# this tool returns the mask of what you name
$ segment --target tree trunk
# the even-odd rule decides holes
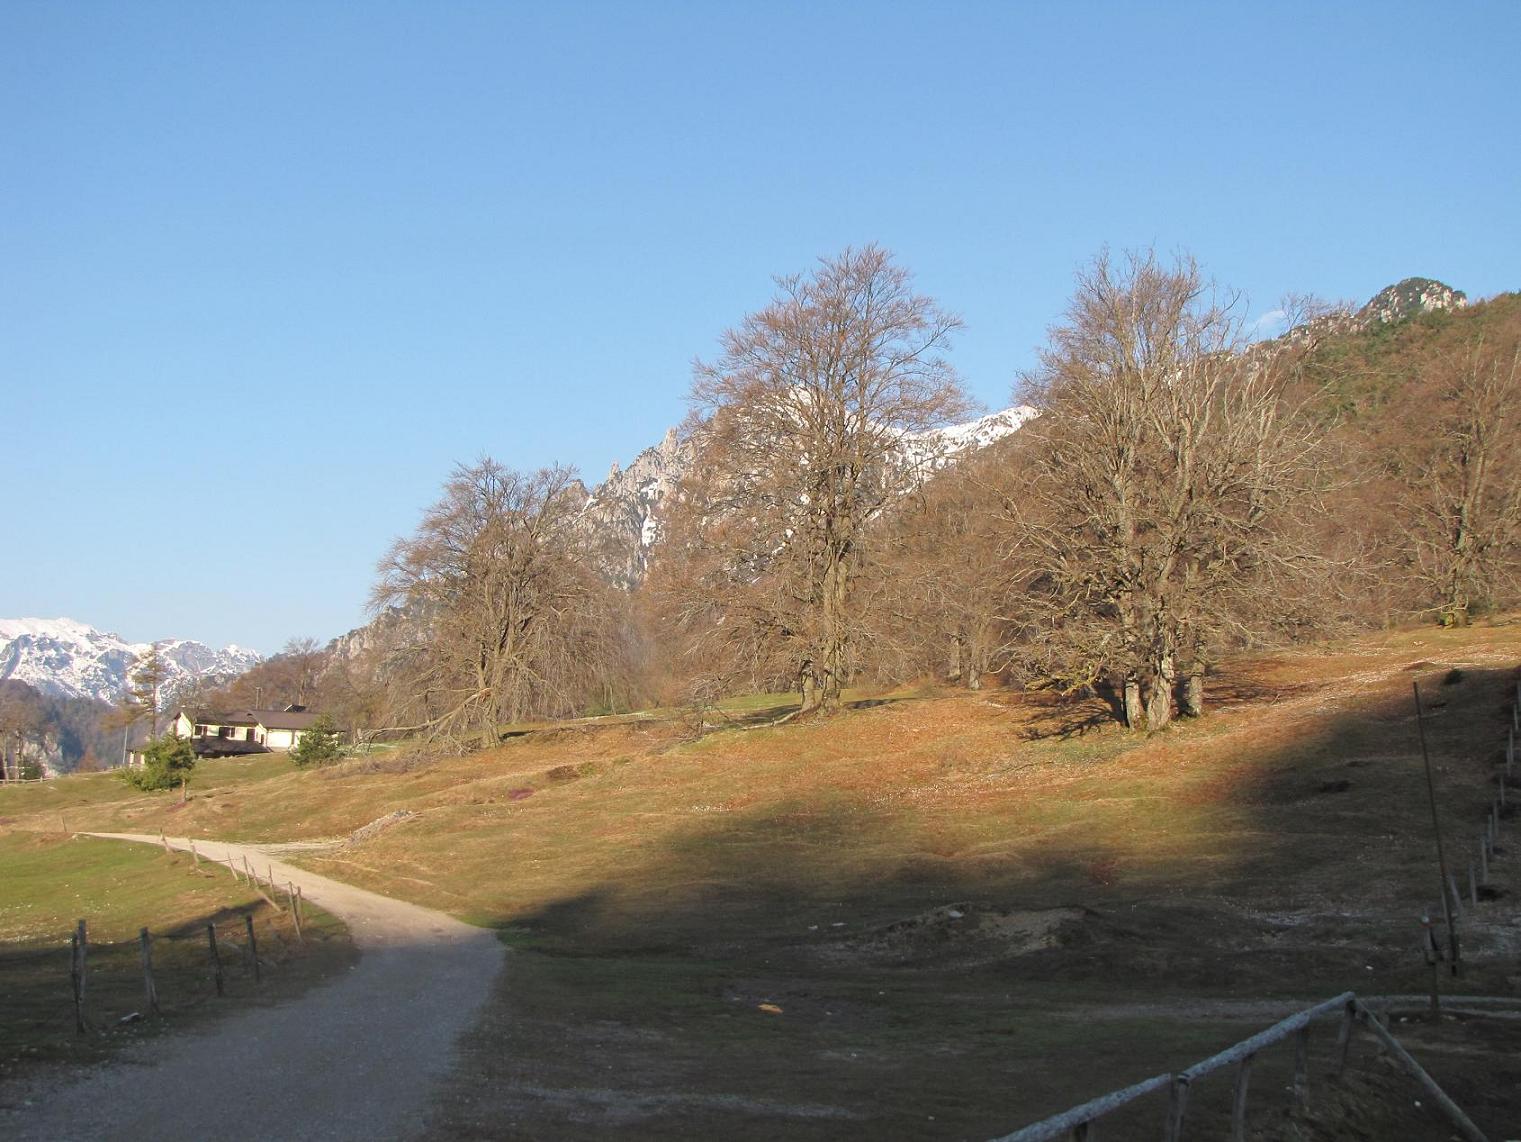
[[[1181,687],[1179,697],[1180,713],[1187,717],[1199,717],[1204,715],[1204,690],[1203,669],[1195,667],[1186,674]]]
[[[843,554],[830,552],[830,561],[825,571],[823,591],[825,643],[820,656],[823,666],[819,680],[819,692],[817,706],[827,712],[836,712],[841,706],[841,702],[848,640],[846,614],[849,572]]]
[[[804,664],[800,672],[800,687],[802,698],[799,713],[808,713],[818,708],[821,701],[818,682],[811,661]]]
[[[1142,728],[1145,718],[1141,700],[1141,687],[1139,679],[1133,676],[1127,676],[1123,685],[1123,719],[1126,726],[1131,729]]]
[[[1156,666],[1156,672],[1150,683],[1146,697],[1146,728],[1150,731],[1161,730],[1172,718],[1173,694],[1176,679],[1176,670],[1171,654],[1163,654]]]

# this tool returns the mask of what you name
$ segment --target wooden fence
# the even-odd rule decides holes
[[[216,922],[208,922],[202,928],[155,935],[146,927],[140,928],[137,942],[143,989],[141,1010],[127,1015],[124,1019],[142,1018],[162,1012],[154,961],[155,947],[169,940],[181,950],[186,944],[204,941],[205,971],[218,998],[226,994],[227,967],[238,963],[255,984],[262,982],[263,969],[269,961],[261,959],[252,913],[243,913],[241,925],[234,922],[235,937],[225,931],[219,938]],[[204,860],[219,867],[224,865],[238,883],[246,883],[279,914],[288,914],[298,943],[305,942],[302,928],[305,903],[300,887],[288,882],[283,887],[276,882],[272,866],[267,867],[262,877],[245,856],[240,869],[230,856],[224,861],[214,861],[198,852],[192,840],[188,850],[198,869]],[[70,937],[70,978],[76,1033],[83,1034],[92,1028],[88,1012],[91,947],[87,919],[80,919]],[[165,837],[159,838],[167,852],[174,852]]]

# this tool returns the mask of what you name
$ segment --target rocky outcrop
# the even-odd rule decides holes
[[[1364,327],[1401,321],[1420,314],[1459,308],[1467,304],[1467,295],[1436,280],[1422,277],[1411,277],[1381,290],[1357,313],[1356,320]]]
[[[621,587],[630,588],[642,580],[648,568],[650,553],[660,536],[659,509],[690,466],[694,454],[691,442],[680,440],[676,428],[669,429],[659,444],[643,451],[625,469],[614,463],[606,480],[591,491],[580,520],[592,534],[607,576]]]

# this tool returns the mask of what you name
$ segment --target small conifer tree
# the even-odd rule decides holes
[[[290,752],[290,757],[295,764],[302,767],[325,764],[335,760],[341,755],[340,734],[331,716],[324,714],[318,716],[311,726],[302,733],[296,745]]]
[[[168,789],[185,782],[197,762],[190,740],[177,737],[170,732],[150,742],[143,750],[144,764],[140,767],[129,768],[122,771],[123,780],[134,787],[144,791]]]

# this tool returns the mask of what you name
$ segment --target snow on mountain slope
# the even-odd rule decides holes
[[[166,699],[200,679],[223,680],[240,674],[261,660],[259,653],[232,645],[217,651],[193,640],[167,639],[151,643],[131,644],[117,636],[68,618],[48,619],[0,619],[0,679],[18,679],[49,695],[114,702],[124,693],[137,660],[155,645],[171,671],[164,687]]]
[[[606,480],[590,492],[581,520],[596,533],[608,573],[621,586],[632,587],[642,579],[648,567],[650,553],[660,536],[658,511],[663,501],[676,487],[695,457],[691,441],[680,439],[673,427],[659,444],[640,453],[626,469],[614,464]],[[924,477],[952,464],[959,455],[985,447],[1012,433],[1037,414],[1034,408],[1019,405],[960,424],[904,436],[901,457]]]
[[[1021,405],[999,411],[965,423],[913,434],[905,438],[903,449],[905,457],[923,473],[931,473],[947,466],[963,453],[983,448],[1016,431],[1039,413],[1031,406]]]

